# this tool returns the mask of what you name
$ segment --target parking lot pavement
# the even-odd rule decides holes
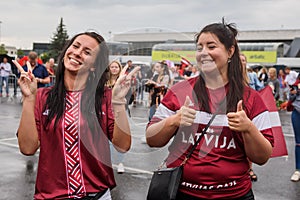
[[[27,157],[20,154],[15,134],[18,126],[22,106],[18,98],[14,101],[2,99],[0,106],[0,165],[0,200],[15,199],[30,200],[33,196],[37,165],[38,155]],[[159,149],[151,148],[145,144],[144,136],[148,113],[148,108],[139,103],[136,107],[131,107],[131,115],[130,121],[132,132],[132,147],[130,151],[124,155],[125,174],[117,174],[115,170],[115,178],[118,186],[112,190],[112,196],[114,200],[145,200],[147,192],[150,182],[152,170],[156,169],[162,161],[167,156],[167,147]],[[294,169],[294,139],[290,119],[290,113],[281,111],[280,117],[289,153],[288,157],[271,158],[268,163],[263,166],[254,165],[254,170],[258,177],[258,181],[253,184],[253,189],[257,200],[296,200],[300,199],[300,182],[295,183],[290,181],[290,177]],[[116,162],[113,166],[116,168]]]

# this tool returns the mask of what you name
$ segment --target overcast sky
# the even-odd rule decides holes
[[[164,30],[179,32],[185,32],[198,31],[208,23],[219,22],[224,15],[226,21],[236,23],[238,30],[263,30],[286,29],[300,29],[300,0],[184,0],[79,0],[1,0],[0,6],[1,35],[0,42],[8,46],[15,46],[19,48],[31,49],[33,42],[49,42],[59,23],[61,17],[63,18],[69,37],[79,32],[89,30],[95,30],[101,34],[107,39],[109,39],[109,32],[116,33],[128,32],[134,30],[142,31],[147,29],[158,28]]]

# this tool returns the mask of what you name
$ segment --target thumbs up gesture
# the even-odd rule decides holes
[[[191,126],[193,124],[194,120],[196,117],[196,111],[192,108],[190,108],[190,104],[192,103],[189,97],[190,96],[186,96],[186,97],[185,101],[183,105],[177,113],[177,115],[180,117],[177,119],[180,119],[179,126]]]
[[[243,102],[244,101],[240,100],[237,105],[237,111],[235,112],[230,112],[227,114],[228,120],[228,124],[230,129],[234,131],[243,132],[249,131],[248,130],[250,126],[251,128],[250,124],[252,123],[250,119],[248,117],[243,109]]]

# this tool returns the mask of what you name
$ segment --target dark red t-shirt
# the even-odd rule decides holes
[[[226,113],[217,115],[209,129],[193,152],[191,157],[184,166],[183,179],[180,186],[180,191],[196,197],[207,199],[228,199],[240,197],[246,194],[251,189],[251,182],[248,171],[249,167],[247,157],[245,152],[243,139],[241,133],[229,130]],[[167,166],[172,167],[179,166],[184,159],[190,146],[193,145],[210,119],[212,114],[199,109],[197,102],[194,101],[192,93],[197,77],[176,84],[166,94],[152,119],[147,126],[149,126],[175,114],[185,102],[186,96],[189,96],[192,101],[191,107],[197,111],[193,126],[178,129],[169,148],[169,154],[167,160]],[[273,144],[273,137],[269,115],[266,107],[257,92],[246,86],[243,98],[247,115],[266,138]],[[228,89],[228,85],[223,88],[219,88],[215,90],[208,90],[213,103],[220,102],[225,96]]]
[[[47,128],[45,125],[46,118],[48,114],[48,110],[44,110],[44,106],[47,98],[47,92],[50,88],[43,88],[38,90],[35,111],[36,124],[38,131],[40,143],[40,151],[34,199],[63,199],[68,198],[68,183],[66,162],[64,140],[64,124],[63,119],[60,121],[58,126],[54,130],[54,119]],[[105,89],[102,107],[102,119],[99,123],[97,119],[94,123],[95,130],[92,133],[88,127],[86,119],[80,114],[79,136],[80,138],[80,152],[81,172],[86,193],[94,193],[102,191],[107,188],[112,188],[116,186],[115,182],[110,157],[109,143],[108,142],[113,137],[114,119],[111,104],[111,89]],[[91,113],[90,117],[95,117],[95,114]]]

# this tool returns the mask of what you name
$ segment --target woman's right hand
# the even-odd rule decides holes
[[[180,119],[179,126],[191,126],[194,122],[195,117],[196,119],[196,110],[192,108],[190,108],[190,104],[192,103],[188,95],[187,97],[186,95],[186,99],[184,104],[177,113],[177,115],[181,116],[178,118]]]
[[[32,69],[30,63],[27,61],[26,63],[28,71],[29,72],[25,72],[25,71],[23,68],[17,61],[14,60],[12,61],[18,69],[20,73],[20,77],[18,81],[18,83],[22,92],[23,96],[24,97],[28,97],[35,96],[37,89],[37,81],[32,72]]]

